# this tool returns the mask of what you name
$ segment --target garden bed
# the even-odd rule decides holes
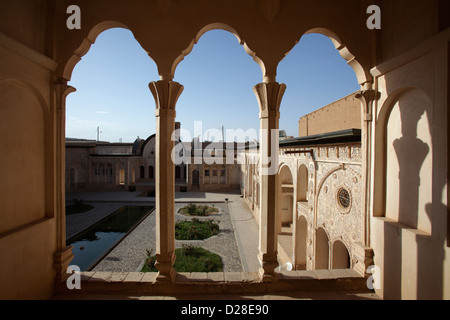
[[[182,208],[178,211],[178,213],[189,216],[207,216],[218,213],[219,209],[213,206],[203,205],[198,205],[190,203],[190,204]]]
[[[220,256],[203,248],[190,245],[184,245],[183,247],[175,250],[176,259],[174,265],[174,269],[178,272],[223,272],[223,263]],[[148,256],[142,269],[141,272],[158,272],[155,266],[156,256],[149,252],[148,251]]]
[[[219,233],[219,225],[214,219],[202,220],[195,218],[191,220],[185,220],[177,222],[175,226],[175,240],[203,240],[208,238]]]

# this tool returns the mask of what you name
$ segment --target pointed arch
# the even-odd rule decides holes
[[[315,33],[323,35],[329,38],[332,42],[335,48],[339,52],[341,56],[353,70],[357,78],[358,82],[361,86],[369,82],[369,83],[373,82],[372,77],[368,69],[366,73],[366,71],[356,58],[350,51],[338,35],[333,31],[327,28],[321,27],[316,27],[310,29],[301,35],[300,39],[307,34],[311,34]],[[285,54],[283,60],[298,43],[301,40],[298,40],[291,49]]]
[[[332,269],[347,269],[351,268],[350,255],[349,251],[347,247],[343,241],[339,240],[335,240],[333,243],[332,252]]]
[[[374,216],[385,217],[430,234],[431,230],[431,213],[425,213],[425,204],[432,201],[429,188],[432,184],[432,178],[431,166],[433,154],[431,127],[430,119],[433,102],[426,92],[416,87],[404,87],[396,90],[388,96],[382,105],[376,124],[375,136],[374,191]],[[419,130],[418,124],[422,117],[426,117]],[[389,181],[387,177],[396,175],[396,179]],[[417,193],[422,196],[412,196]],[[407,200],[411,196],[413,201]],[[408,171],[406,168],[415,168]],[[390,124],[393,120],[395,124]]]
[[[0,210],[5,213],[2,217],[2,223],[0,227],[0,234],[45,218],[50,218],[54,216],[53,194],[44,192],[54,187],[53,170],[54,172],[53,154],[54,142],[52,138],[54,125],[51,118],[48,106],[39,91],[33,86],[26,82],[9,78],[0,81],[0,118],[5,120],[0,129],[0,147],[3,152],[12,155],[8,157],[0,156],[0,174],[2,181],[0,188]],[[13,202],[7,200],[13,198],[22,200]]]
[[[295,253],[295,260],[296,270],[306,270],[307,264],[307,251],[308,243],[307,245],[308,235],[308,223],[306,217],[300,216],[297,221],[296,230],[296,235],[295,242],[296,240]]]
[[[329,269],[329,238],[328,234],[324,228],[320,227],[316,229],[316,235],[315,258],[315,268],[316,270],[323,269]]]
[[[174,78],[176,71],[177,67],[184,58],[190,54],[195,46],[199,40],[206,32],[214,30],[222,30],[227,31],[233,34],[237,39],[240,45],[242,45],[246,53],[252,57],[254,61],[258,64],[261,69],[263,75],[267,74],[266,73],[266,68],[264,62],[257,56],[256,52],[251,49],[245,41],[239,34],[236,29],[224,23],[216,22],[207,25],[201,28],[194,37],[188,47],[184,50],[181,53],[175,60],[172,65],[171,74]]]
[[[110,29],[117,28],[122,28],[130,31],[134,35],[133,31],[129,27],[122,23],[118,21],[111,20],[107,20],[97,24],[91,29],[86,38],[84,38],[82,42],[78,48],[74,52],[65,65],[63,70],[62,77],[68,81],[70,81],[72,76],[73,71],[75,67],[82,59],[82,57],[86,55],[100,34],[105,31]],[[155,62],[155,61],[150,55],[147,50],[145,51],[150,58]],[[135,38],[138,43],[140,42]]]
[[[298,170],[297,187],[297,201],[307,202],[308,198],[308,186],[309,180],[308,173],[308,169],[305,164],[301,164]]]

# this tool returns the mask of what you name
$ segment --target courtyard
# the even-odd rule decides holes
[[[212,216],[199,219],[213,219],[219,223],[220,233],[204,240],[176,240],[176,248],[180,248],[184,245],[192,245],[201,247],[219,255],[222,259],[223,264],[223,272],[253,272],[258,270],[259,264],[257,259],[258,247],[258,228],[252,214],[238,193],[230,193],[182,192],[184,193],[176,193],[175,208],[176,221],[191,219],[179,213],[179,209],[191,203],[206,204],[217,208],[218,212]],[[156,245],[156,215],[152,213],[145,218],[120,241],[89,271],[100,272],[140,272],[149,251],[155,253]],[[67,204],[73,203],[75,199],[82,199],[86,203],[91,204],[94,208],[86,212],[67,216],[66,223],[66,238],[69,239],[124,206],[154,206],[154,198],[141,196],[142,192],[76,192],[67,194]]]

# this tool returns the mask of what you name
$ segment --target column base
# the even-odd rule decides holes
[[[373,249],[369,247],[364,246],[363,244],[359,244],[354,247],[353,268],[354,270],[363,276],[368,276],[372,275],[367,273],[367,268],[373,264],[373,255],[374,257]]]
[[[262,282],[272,282],[277,281],[278,277],[276,272],[275,271],[275,270],[279,265],[277,258],[277,253],[267,254],[259,253],[258,255],[258,259],[260,263],[261,267],[259,270],[259,277]]]
[[[55,253],[54,258],[54,267],[56,271],[56,281],[60,281],[58,282],[64,281],[71,275],[67,273],[67,270],[70,263],[74,256],[72,252],[72,246],[69,246]]]
[[[156,254],[156,260],[155,267],[159,270],[156,280],[162,282],[174,282],[176,275],[176,271],[173,267],[174,263],[176,259],[175,253],[170,253],[172,254],[166,255]]]

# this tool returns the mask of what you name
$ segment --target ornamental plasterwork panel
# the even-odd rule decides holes
[[[336,166],[336,164],[328,164],[328,169],[326,174],[321,178],[317,198],[317,227],[324,227],[329,234],[331,243],[336,240],[340,240],[347,244],[349,249],[353,243],[362,241],[361,236],[363,221],[361,206],[361,170],[360,166],[352,165],[344,165]]]
[[[356,161],[357,162],[361,162],[362,157],[361,156],[361,147],[359,146],[351,146],[351,156],[352,160]]]

